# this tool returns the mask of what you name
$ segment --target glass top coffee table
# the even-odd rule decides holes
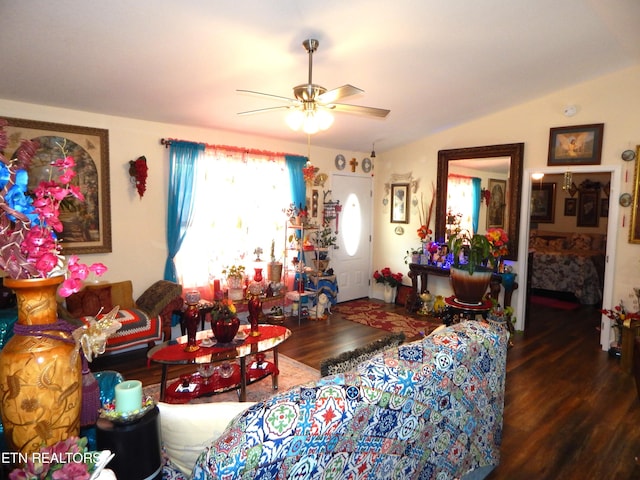
[[[249,325],[242,325],[234,341],[227,344],[216,343],[215,338],[211,339],[212,330],[204,330],[197,333],[197,342],[200,348],[194,352],[183,351],[187,341],[186,335],[156,346],[147,353],[148,360],[162,365],[160,388],[160,401],[171,403],[186,403],[192,398],[219,393],[235,389],[239,390],[239,401],[246,401],[246,386],[271,375],[274,390],[278,389],[278,346],[291,336],[291,331],[284,326],[259,324],[260,335],[256,337],[248,336]],[[169,366],[193,364],[198,368],[198,372],[191,375],[183,376],[177,381],[168,386],[166,385]],[[266,360],[265,353],[270,351],[273,355],[273,363]],[[256,359],[247,366],[247,360],[253,355]]]

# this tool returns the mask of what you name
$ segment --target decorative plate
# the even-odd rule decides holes
[[[619,202],[621,206],[626,207],[630,206],[632,202],[632,198],[631,194],[627,193],[623,193],[619,198]]]
[[[372,167],[372,163],[370,159],[371,158],[364,158],[362,162],[362,169],[365,173],[369,173],[371,171]]]
[[[115,408],[115,402],[104,405],[103,409],[100,410],[100,417],[117,424],[127,424],[135,422],[141,418],[149,411],[154,408],[156,402],[149,396],[144,399],[143,404],[141,409],[130,412],[122,413],[124,412],[117,412]]]
[[[402,235],[404,234],[404,230],[403,227],[399,226],[397,226],[394,231],[398,235]]]
[[[345,157],[341,154],[338,154],[335,158],[335,165],[338,170],[342,170],[344,169],[346,165],[346,161]]]
[[[632,150],[625,150],[622,154],[621,156],[622,160],[627,161],[629,161],[634,160],[636,155],[634,151]]]

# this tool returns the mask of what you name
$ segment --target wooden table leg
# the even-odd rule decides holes
[[[247,385],[246,378],[246,361],[245,357],[240,357],[240,373],[241,379],[239,397],[239,402],[246,402],[246,389]]]
[[[168,365],[166,364],[162,364],[161,376],[160,385],[160,390],[159,399],[160,401],[164,401],[165,397],[166,387],[167,373]]]
[[[276,372],[279,372],[278,361],[278,351],[277,347],[273,349],[274,366],[276,370]],[[272,376],[272,386],[273,390],[277,390],[278,388],[278,377],[279,373],[274,373]]]

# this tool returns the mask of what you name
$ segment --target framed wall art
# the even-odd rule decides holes
[[[6,118],[8,124],[6,128],[8,143],[5,153],[8,158],[13,158],[20,145],[21,139],[30,139],[38,142],[39,147],[29,166],[29,191],[33,191],[40,181],[49,179],[49,164],[63,155],[75,158],[75,176],[73,182],[79,187],[85,198],[83,202],[73,199],[65,199],[60,217],[65,229],[59,235],[62,240],[63,254],[105,253],[112,252],[111,233],[109,162],[109,151],[108,130],[102,129],[11,118]]]
[[[640,202],[638,201],[640,192],[640,162],[638,158],[640,154],[640,145],[636,146],[635,165],[635,171],[633,187],[633,197],[627,193],[625,193],[620,196],[620,204],[625,207],[629,206],[629,202],[631,205],[631,221],[629,231],[629,243],[640,244]]]
[[[555,197],[556,183],[540,183],[532,187],[531,196],[531,214],[530,218],[532,222],[543,223],[554,223],[554,217]]]
[[[604,124],[596,124],[551,128],[550,133],[548,153],[548,166],[576,165],[599,165],[601,162]]]
[[[506,193],[506,188],[507,184],[506,180],[492,179],[488,179],[488,190],[490,193],[487,209],[487,229],[492,228],[504,228],[505,224]]]
[[[599,189],[592,189],[588,190],[580,190],[578,197],[577,226],[580,227],[597,227],[599,220],[598,208],[599,206]]]
[[[391,184],[391,223],[409,223],[409,183],[403,183],[401,184]]]
[[[564,201],[564,216],[576,216],[577,212],[577,199],[575,198],[566,198]]]

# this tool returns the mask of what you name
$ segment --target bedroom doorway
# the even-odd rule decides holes
[[[559,217],[564,221],[565,213],[565,198],[571,196],[562,190],[562,181],[567,168],[551,167],[546,167],[533,170],[529,169],[525,170],[523,180],[519,248],[521,252],[517,268],[519,287],[519,293],[516,304],[517,311],[521,312],[516,323],[516,329],[524,330],[528,304],[527,296],[530,289],[528,283],[529,256],[524,252],[529,252],[529,238],[532,225],[530,221],[532,213],[538,214],[549,213],[541,211],[534,211],[537,207],[531,203],[533,198],[540,195],[534,189],[541,183],[553,183],[559,177],[561,182],[556,186],[554,219]],[[603,220],[600,216],[601,203],[597,205],[597,222],[606,221],[606,246],[602,276],[603,278],[602,305],[611,305],[613,285],[613,269],[609,267],[615,264],[615,248],[620,214],[617,199],[621,192],[621,166],[611,166],[597,165],[595,166],[572,166],[570,170],[576,178],[587,178],[591,176],[595,178],[609,178],[608,199],[608,215]],[[603,350],[608,350],[610,343],[611,330],[601,319],[600,332],[600,345]],[[583,230],[587,232],[597,231],[598,227],[577,227],[578,217],[578,210],[576,216],[566,215],[570,220],[563,225],[569,225],[573,217],[575,221],[573,231]],[[533,172],[545,174],[542,180],[533,180],[531,176]],[[593,217],[588,217],[588,212],[584,212],[580,221],[593,221]],[[537,229],[553,230],[553,228],[545,228],[545,223],[538,222]],[[572,202],[569,202],[567,213],[571,213]],[[578,207],[578,193],[572,198],[576,198],[576,210]],[[599,200],[608,197],[601,192]],[[562,207],[558,209],[560,199]],[[547,222],[548,226],[556,224]],[[584,206],[584,199],[580,205]]]

